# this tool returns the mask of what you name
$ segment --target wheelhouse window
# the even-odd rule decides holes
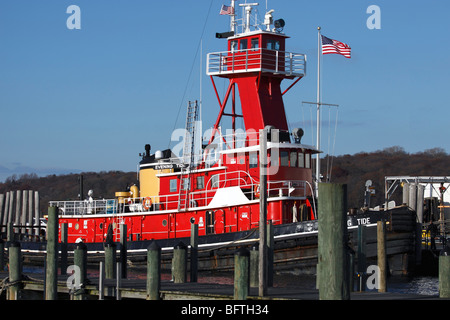
[[[240,39],[240,50],[246,50],[248,47],[248,40],[246,39]]]
[[[237,51],[238,47],[238,41],[236,40],[232,40],[230,43],[230,51],[233,52]]]
[[[293,167],[297,167],[297,162],[298,158],[297,153],[296,151],[291,151],[290,154],[290,166]]]
[[[267,49],[272,50],[278,50],[276,51],[280,50],[280,42],[277,40],[270,39],[268,40],[267,41]]]
[[[258,166],[258,154],[255,152],[251,152],[249,155],[249,168],[257,168]]]
[[[176,192],[177,190],[177,179],[172,179],[170,180],[169,191],[172,192]]]
[[[300,168],[304,168],[305,164],[304,158],[304,154],[303,152],[299,152],[298,155],[298,167]]]
[[[305,168],[310,168],[311,166],[311,156],[308,152],[306,155],[305,153]]]
[[[253,51],[257,51],[259,48],[259,39],[257,38],[252,38],[251,41],[251,48]]]
[[[287,151],[280,151],[280,165],[283,166],[289,166],[289,152]]]

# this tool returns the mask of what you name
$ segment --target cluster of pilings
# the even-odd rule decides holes
[[[19,235],[19,240],[25,240],[25,238],[30,238],[38,237],[40,232],[40,199],[38,191],[28,190],[19,190],[15,191],[9,191],[4,194],[0,194],[0,231],[5,233],[8,223],[12,223],[14,227],[14,232]]]

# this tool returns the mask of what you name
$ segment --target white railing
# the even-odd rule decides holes
[[[122,213],[145,212],[155,212],[169,209],[174,210],[178,208],[179,200],[179,193],[170,194],[140,198],[123,198],[119,201],[116,199],[102,200],[68,201],[50,201],[50,206],[57,206],[61,215],[117,214]],[[240,187],[244,195],[251,201],[259,198],[260,189],[259,182],[254,179],[246,171],[234,171],[232,172],[223,172],[211,177],[206,186],[205,190],[201,190],[189,193],[189,203],[187,208],[192,208],[200,206],[206,206],[210,203],[218,189],[230,187]],[[268,181],[267,186],[267,192],[268,198],[281,197],[293,197],[306,198],[307,194],[307,182],[300,180],[280,180],[278,181]]]
[[[60,214],[66,215],[83,214],[112,214],[117,213],[117,200],[113,199],[94,200],[74,201],[50,201],[49,204],[51,206],[57,206],[59,210]]]
[[[222,75],[235,73],[261,71],[298,77],[306,75],[306,56],[303,54],[259,48],[261,49],[251,49],[232,51],[216,52],[207,54],[207,75]]]

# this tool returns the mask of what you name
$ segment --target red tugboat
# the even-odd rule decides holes
[[[317,231],[311,156],[319,152],[316,148],[301,143],[303,132],[300,128],[289,132],[282,96],[306,74],[306,55],[286,51],[287,36],[282,32],[284,21],[272,19],[273,9],[266,13],[263,25],[255,27],[251,26],[253,4],[241,4],[243,25],[238,25],[234,0],[226,13],[231,17],[231,31],[216,34],[216,38],[227,38],[227,51],[210,53],[207,57],[207,74],[211,79],[220,108],[219,113],[207,145],[201,148],[201,156],[195,154],[194,138],[198,116],[198,104],[193,102],[188,105],[183,156],[177,156],[170,150],[151,152],[150,144],[145,146],[145,152],[139,164],[139,186],[132,186],[130,190],[115,192],[116,199],[106,200],[53,201],[49,204],[59,208],[59,224],[68,223],[68,243],[74,243],[81,238],[86,244],[105,243],[108,229],[112,230],[114,241],[119,241],[119,226],[125,223],[130,241],[128,248],[132,248],[132,242],[140,243],[150,240],[190,237],[192,223],[198,224],[200,243],[206,243],[212,239],[209,235],[215,235],[214,240],[236,239],[258,227],[259,219],[260,174],[259,133],[264,129],[268,133],[267,152],[268,163],[267,188],[267,218],[277,227],[287,226],[296,232]],[[215,83],[216,77],[229,79],[225,97],[219,97]],[[232,128],[224,133],[220,123],[224,116],[231,117]],[[243,120],[246,130],[236,129],[235,121],[240,116]],[[283,91],[280,84],[286,79],[291,81]]]

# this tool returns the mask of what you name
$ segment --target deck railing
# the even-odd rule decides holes
[[[151,211],[155,212],[164,210],[177,209],[179,202],[179,195],[177,191],[172,194],[170,194],[140,198],[124,198],[119,201],[118,199],[73,201],[50,201],[50,206],[58,206],[60,215],[116,214],[130,212],[146,212]],[[189,201],[187,209],[202,206],[206,206],[210,203],[217,191],[222,188],[231,187],[239,187],[247,198],[250,201],[258,199],[260,190],[259,182],[250,177],[246,172],[237,171],[218,174],[209,180],[205,189],[189,193]],[[307,182],[299,180],[282,180],[278,181],[269,181],[267,185],[268,198],[281,197],[295,197],[306,198],[307,194]]]
[[[268,72],[276,74],[281,74],[289,76],[301,77],[306,74],[306,56],[303,54],[266,49],[260,48],[256,49],[251,49],[231,51],[215,52],[207,54],[207,75],[223,75],[235,73],[250,72]]]

